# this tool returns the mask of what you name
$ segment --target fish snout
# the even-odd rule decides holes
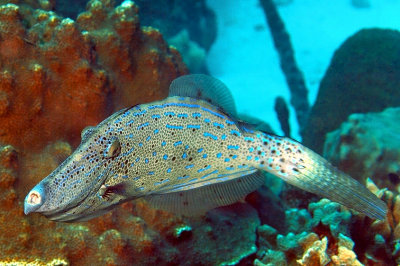
[[[45,196],[43,184],[39,183],[29,192],[24,201],[24,212],[26,215],[39,209],[43,204],[45,200]]]

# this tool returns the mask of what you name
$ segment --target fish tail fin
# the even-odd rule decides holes
[[[354,179],[332,165],[325,159],[311,150],[296,142],[286,138],[279,138],[280,146],[287,147],[280,150],[279,158],[273,160],[280,163],[276,165],[269,164],[267,171],[276,175],[293,185],[307,191],[327,198],[364,214],[370,217],[382,220],[386,217],[387,209],[387,205],[364,186]]]
[[[303,165],[304,167],[298,171],[301,173],[295,178],[293,184],[299,186],[301,185],[306,190],[342,204],[347,207],[351,208],[368,216],[374,218],[381,220],[385,219],[387,211],[387,205],[374,194],[356,180],[338,169],[332,165],[326,160],[307,148],[308,164]]]

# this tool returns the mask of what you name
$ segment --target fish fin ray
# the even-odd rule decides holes
[[[208,102],[218,107],[231,116],[236,117],[236,110],[233,98],[231,93],[227,86],[219,80],[215,78],[202,74],[192,74],[179,77],[172,82],[169,89],[169,96],[176,96],[189,97],[203,100]]]
[[[183,191],[195,189],[199,187],[203,187],[203,186],[216,184],[246,176],[252,174],[257,171],[258,171],[256,168],[250,167],[245,170],[231,173],[222,177],[216,177],[204,179],[200,179],[196,182],[192,182],[184,183],[177,187],[166,187],[166,188],[155,191],[155,194],[163,194]],[[227,179],[225,180],[220,180],[222,179]]]
[[[243,116],[239,115],[242,120],[243,118],[246,122],[239,120],[237,124],[238,124],[239,128],[246,131],[246,129],[249,130],[256,130],[264,132],[269,134],[273,132],[272,128],[265,122],[262,120],[254,117],[248,116]]]
[[[254,191],[262,185],[264,181],[264,176],[259,171],[243,177],[220,183],[217,183],[200,187],[194,189],[147,196],[146,199],[154,208],[161,209],[180,215],[191,216],[198,216],[206,213],[207,211],[217,207],[233,204],[251,192]]]
[[[309,149],[305,149],[308,158],[303,165],[296,166],[300,174],[286,179],[284,180],[295,186],[342,204],[359,212],[363,213],[372,218],[380,219],[381,220],[385,218],[387,212],[387,208],[386,204],[356,180],[346,174],[330,164],[329,162]]]

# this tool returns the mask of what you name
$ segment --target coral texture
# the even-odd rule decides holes
[[[400,261],[400,203],[398,169],[399,153],[399,140],[395,133],[399,131],[397,122],[400,117],[400,108],[388,108],[381,113],[351,114],[338,130],[329,133],[325,146],[324,155],[345,171],[351,174],[364,184],[364,177],[370,176],[366,181],[367,188],[387,203],[388,213],[385,220],[373,220],[328,200],[323,199],[318,202],[311,202],[306,209],[300,207],[286,209],[285,230],[280,227],[273,228],[265,223],[257,229],[259,250],[254,265],[398,265]],[[285,209],[290,201],[283,201]],[[373,178],[379,186],[374,185]],[[390,188],[378,189],[386,186]]]
[[[286,221],[288,221],[287,234],[279,234],[275,228],[265,224],[258,227],[258,246],[257,257],[254,262],[255,265],[361,265],[394,265],[399,263],[400,250],[398,245],[399,237],[398,231],[399,229],[400,197],[385,189],[379,190],[373,182],[369,180],[367,184],[369,189],[379,197],[387,202],[389,210],[386,220],[374,221],[369,218],[359,214],[354,214],[337,204],[324,199],[316,203],[309,204],[308,210],[302,209],[290,209],[286,211]]]
[[[322,153],[325,138],[327,133],[336,129],[345,121],[350,114],[357,113],[376,112],[381,111],[388,107],[398,106],[400,98],[400,52],[400,33],[394,30],[380,29],[363,29],[347,39],[335,53],[328,69],[320,85],[316,101],[311,111],[308,123],[302,135],[304,144],[318,153]]]
[[[186,71],[176,50],[169,48],[158,31],[151,28],[140,28],[136,6],[131,2],[127,1],[122,5],[114,9],[109,2],[96,0],[88,2],[88,11],[79,15],[77,21],[63,18],[52,12],[9,4],[0,5],[0,33],[2,41],[0,43],[0,122],[2,126],[0,130],[0,142],[12,144],[18,149],[33,151],[39,150],[52,141],[65,140],[75,146],[80,138],[80,132],[86,125],[95,125],[113,111],[141,102],[145,102],[165,96],[170,82],[176,77]]]
[[[165,96],[171,80],[187,71],[177,51],[168,47],[157,30],[140,26],[136,6],[129,0],[115,8],[110,0],[91,0],[87,6],[87,11],[79,15],[76,21],[65,19],[52,12],[33,8],[47,8],[52,2],[42,1],[0,5],[0,118],[2,125],[0,138],[0,194],[2,201],[0,208],[0,264],[75,265],[226,265],[253,263],[257,265],[359,265],[359,263],[389,265],[400,263],[400,197],[387,190],[381,190],[370,180],[367,187],[388,203],[389,212],[386,221],[374,221],[362,215],[355,214],[335,203],[325,200],[307,204],[311,199],[297,192],[288,197],[280,181],[270,179],[268,183],[276,191],[271,192],[264,188],[248,196],[244,202],[210,211],[206,216],[197,218],[180,218],[166,212],[153,209],[143,200],[125,203],[111,212],[88,222],[69,224],[52,222],[37,214],[27,216],[23,215],[22,202],[27,191],[65,159],[78,144],[82,127],[96,124],[113,111],[136,103],[150,101]]]
[[[0,207],[2,229],[0,233],[0,263],[11,263],[34,262],[38,264],[65,265],[72,263],[85,265],[96,264],[121,265],[137,261],[141,263],[152,263],[158,260],[171,260],[170,247],[166,247],[160,259],[150,255],[158,248],[160,234],[148,229],[142,219],[132,216],[132,204],[121,207],[121,220],[116,219],[112,213],[92,222],[83,224],[58,224],[36,215],[27,217],[23,213],[22,202],[27,190],[49,173],[68,156],[80,140],[80,131],[86,126],[96,124],[117,109],[165,97],[170,81],[187,71],[177,51],[169,48],[158,31],[149,27],[140,28],[136,7],[130,0],[115,8],[110,0],[88,2],[87,12],[81,14],[76,21],[65,19],[52,12],[34,8],[48,8],[45,1],[22,3],[18,5],[9,3],[0,5],[0,120],[1,124],[0,177],[0,191],[3,201]]]
[[[346,122],[342,123],[339,129],[327,134],[327,138],[324,148],[324,156],[341,169],[360,181],[369,176],[379,187],[387,187],[395,191],[399,191],[400,177],[400,167],[399,163],[400,159],[400,138],[397,133],[400,131],[400,125],[396,121],[400,121],[400,108],[389,108],[380,113],[354,114],[350,115]]]
[[[113,111],[138,103],[151,101],[165,96],[171,80],[187,71],[177,51],[167,46],[159,32],[149,27],[140,27],[136,6],[128,0],[114,9],[111,1],[89,1],[86,12],[80,14],[76,21],[65,19],[52,12],[31,8],[36,7],[48,8],[34,2],[22,5],[6,4],[0,6],[0,96],[1,142],[10,144],[0,146],[0,194],[3,199],[0,209],[2,229],[0,233],[0,264],[18,264],[35,263],[39,265],[138,265],[173,264],[188,265],[194,262],[208,264],[216,263],[233,264],[256,252],[256,228],[260,223],[257,213],[249,204],[236,204],[234,208],[214,210],[201,219],[185,220],[164,212],[150,208],[145,201],[130,202],[99,218],[85,223],[65,224],[52,222],[39,215],[24,216],[22,202],[27,190],[49,173],[69,155],[80,140],[80,132],[86,125],[95,125]]]

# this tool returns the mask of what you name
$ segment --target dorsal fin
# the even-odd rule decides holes
[[[248,131],[245,129],[253,130],[257,130],[261,131],[265,133],[274,133],[272,129],[269,124],[268,124],[264,121],[258,118],[252,116],[241,114],[239,116],[240,118],[238,122],[240,128],[246,130],[244,131]]]
[[[169,96],[176,96],[189,97],[203,100],[208,102],[218,107],[223,111],[231,116],[236,117],[236,110],[233,98],[231,93],[227,86],[219,80],[215,78],[202,74],[192,74],[179,77],[171,82],[169,90]]]

